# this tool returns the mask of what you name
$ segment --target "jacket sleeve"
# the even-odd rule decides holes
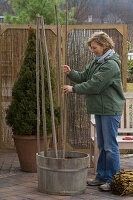
[[[87,65],[85,70],[83,72],[79,72],[74,70],[71,70],[70,74],[68,76],[70,80],[76,83],[81,83],[86,81],[87,79],[87,70],[89,70],[90,65],[91,64]]]
[[[103,93],[101,92],[110,86],[113,82],[113,77],[118,76],[120,75],[120,71],[118,65],[115,61],[107,61],[101,66],[99,71],[93,74],[92,78],[86,82],[85,82],[78,84],[76,84],[73,88],[75,93],[76,92],[78,94],[98,94]]]

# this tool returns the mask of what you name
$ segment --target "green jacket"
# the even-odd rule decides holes
[[[121,62],[120,62],[118,54],[115,53],[114,55],[109,58],[106,59],[103,63],[99,63],[98,64],[96,60],[94,60],[87,65],[85,71],[81,72],[78,72],[72,69],[68,77],[73,81],[77,83],[74,87],[73,85],[73,91],[78,94],[85,95],[86,95],[87,112],[88,114],[105,115],[121,115],[123,111],[124,107],[125,100],[121,79],[121,75],[120,68]]]

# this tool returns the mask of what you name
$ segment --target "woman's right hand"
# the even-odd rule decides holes
[[[67,65],[63,65],[63,72],[68,75],[69,75],[69,74],[71,70],[69,66]]]

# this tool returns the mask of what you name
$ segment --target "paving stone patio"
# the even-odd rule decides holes
[[[14,152],[5,152],[7,153],[0,152],[0,200],[120,200],[133,200],[133,194],[128,195],[123,197],[112,194],[112,192],[104,192],[100,191],[97,187],[87,187],[85,193],[80,195],[72,196],[65,196],[49,195],[44,193],[40,193],[38,190],[38,186],[37,173],[30,173],[22,172],[20,168],[18,157],[16,153]],[[129,156],[130,155],[122,155],[121,158],[121,168],[124,169],[132,169],[133,171],[133,155]],[[93,168],[89,168],[88,171],[88,178],[92,178],[96,176],[93,173]]]

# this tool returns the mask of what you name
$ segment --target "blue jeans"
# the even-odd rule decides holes
[[[96,179],[99,179],[106,182],[110,183],[113,177],[113,175],[120,171],[120,158],[119,147],[116,138],[119,125],[121,117],[121,115],[95,115],[96,125],[97,137],[98,147],[100,151],[100,154],[98,159],[97,168],[97,172]]]

